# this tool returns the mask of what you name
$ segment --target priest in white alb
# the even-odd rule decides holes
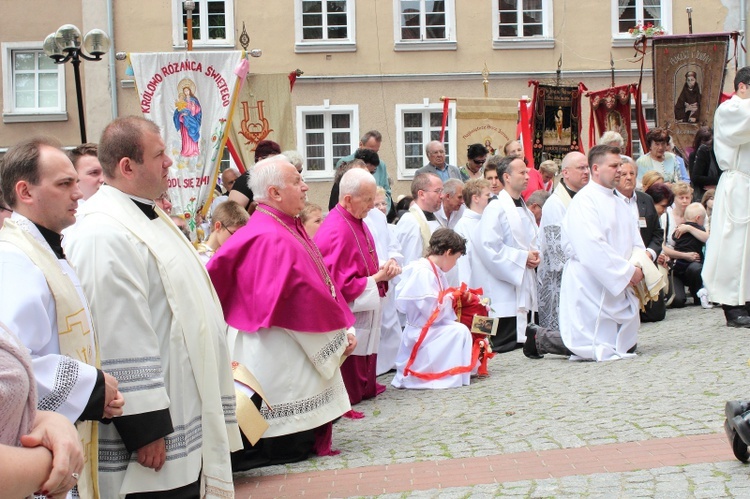
[[[711,218],[711,234],[706,245],[705,260],[702,273],[703,282],[708,291],[711,301],[721,303],[728,326],[750,328],[750,218],[750,65],[738,70],[734,80],[735,94],[717,108],[714,120],[714,135],[713,148],[719,166],[723,171],[716,189],[714,206]]]
[[[544,205],[539,229],[540,235],[540,249],[543,256],[537,271],[538,283],[539,315],[539,326],[559,330],[559,301],[562,272],[566,259],[562,246],[561,229],[563,220],[568,207],[575,194],[589,181],[589,172],[588,161],[585,155],[577,151],[566,154],[562,161],[562,178]]]
[[[562,224],[563,247],[568,258],[564,268],[560,293],[560,332],[530,325],[524,350],[528,357],[537,358],[547,353],[568,355],[574,360],[589,360],[602,361],[634,357],[640,323],[639,311],[640,303],[633,289],[644,277],[643,269],[630,261],[638,251],[645,253],[645,248],[630,207],[613,192],[623,169],[619,148],[607,145],[596,145],[588,154],[592,180],[578,192],[570,204]]]
[[[404,259],[404,265],[423,257],[429,245],[429,241],[432,234],[440,225],[434,213],[440,210],[443,193],[443,183],[439,176],[432,173],[416,174],[411,184],[411,194],[415,203],[410,207],[409,212],[402,215],[397,224],[396,233]]]
[[[242,446],[235,414],[234,386],[225,337],[226,327],[218,300],[198,253],[165,213],[152,201],[166,190],[170,160],[158,126],[142,118],[131,116],[116,119],[104,129],[99,144],[99,156],[107,183],[87,201],[66,248],[91,304],[92,316],[101,341],[102,364],[114,373],[126,398],[125,412],[110,425],[100,425],[99,479],[103,497],[125,497],[136,493],[138,498],[227,497],[234,493],[229,453]]]
[[[521,194],[526,188],[530,177],[524,159],[513,156],[506,156],[499,162],[497,172],[504,187],[496,201],[490,202],[484,211],[475,232],[477,258],[472,261],[472,286],[481,287],[491,300],[492,316],[501,318],[497,334],[491,337],[494,352],[508,352],[524,341],[528,315],[537,310],[537,294],[535,269],[540,262],[540,253],[537,247],[537,225],[534,215],[526,206]]]
[[[77,203],[82,197],[77,174],[70,160],[55,139],[39,137],[26,140],[10,148],[0,163],[0,181],[3,197],[14,211],[0,232],[0,321],[16,332],[31,356],[40,410],[58,412],[76,424],[79,436],[84,446],[85,468],[76,476],[78,491],[83,497],[107,497],[99,492],[97,476],[97,421],[122,414],[124,401],[115,378],[101,369],[98,344],[87,301],[77,275],[65,257],[61,244],[62,230],[74,224]]]

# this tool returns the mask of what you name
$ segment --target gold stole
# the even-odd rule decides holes
[[[30,234],[22,229],[9,218],[0,232],[0,241],[8,242],[21,250],[43,273],[55,301],[60,353],[75,360],[100,368],[100,360],[95,333],[92,328],[73,282],[63,272],[55,255],[41,244]],[[94,421],[80,421],[75,424],[84,449],[85,464],[78,483],[78,490],[81,497],[92,498],[99,498],[98,474],[98,423]],[[94,334],[94,342],[90,341],[90,334]]]
[[[432,233],[428,224],[426,221],[425,216],[421,209],[415,203],[408,211],[413,214],[418,225],[419,225],[420,232],[422,239],[423,257],[429,247],[429,243]]]

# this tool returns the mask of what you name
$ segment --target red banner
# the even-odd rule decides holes
[[[616,87],[612,87],[604,90],[586,93],[590,100],[591,117],[589,131],[589,143],[592,147],[600,136],[607,131],[614,131],[620,134],[625,141],[624,155],[632,156],[631,100],[631,95],[635,96],[639,94],[636,83]]]

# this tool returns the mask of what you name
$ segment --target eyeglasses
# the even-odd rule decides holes
[[[228,233],[229,231],[230,236],[234,234],[235,233],[237,229],[233,230],[232,230],[228,227],[226,225],[222,224],[222,226]]]
[[[8,211],[6,212],[12,213],[13,210],[7,207],[0,205],[0,211]]]
[[[473,157],[472,162],[478,165],[480,165],[484,163],[485,161],[485,159],[474,158]]]
[[[431,192],[439,194],[442,194],[444,191],[444,189],[440,188],[442,189],[437,189],[433,191],[428,190],[424,190],[424,192]]]

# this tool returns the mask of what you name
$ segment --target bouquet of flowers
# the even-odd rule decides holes
[[[629,34],[634,37],[638,37],[642,36],[649,37],[661,35],[665,34],[666,30],[660,26],[656,26],[652,23],[638,23],[633,27],[628,30]]]

